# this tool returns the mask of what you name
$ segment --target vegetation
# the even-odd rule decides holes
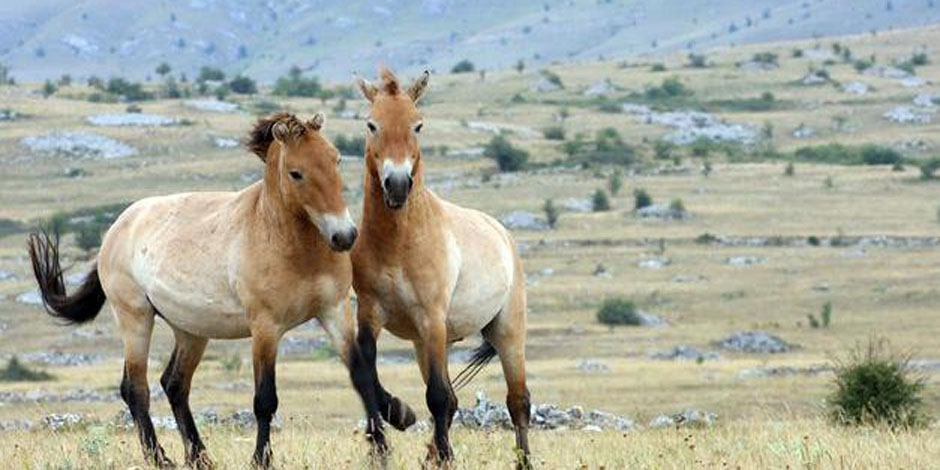
[[[544,201],[543,208],[546,218],[546,220],[550,228],[554,229],[556,227],[559,216],[559,212],[552,199],[549,198]]]
[[[462,73],[469,73],[475,71],[475,66],[470,60],[465,59],[460,61],[451,68],[451,73],[457,74]]]
[[[46,80],[41,90],[41,92],[44,98],[47,98],[56,93],[58,89],[58,86],[50,80]]]
[[[759,97],[732,99],[716,100],[708,102],[704,107],[709,111],[714,112],[722,111],[735,112],[758,112],[774,110],[782,107],[782,102],[778,101],[773,93],[769,91],[765,91]]]
[[[200,70],[196,80],[199,82],[214,81],[225,81],[225,73],[221,69],[207,66],[202,66]]]
[[[271,93],[277,96],[296,97],[319,97],[324,91],[319,81],[316,77],[312,77],[308,78],[303,76],[303,72],[298,66],[293,66],[289,71],[287,76],[278,78]]]
[[[618,168],[609,176],[608,181],[608,189],[611,195],[616,196],[618,195],[623,185],[623,172]]]
[[[233,93],[240,94],[252,95],[258,92],[257,83],[249,77],[238,75],[228,82],[228,87]]]
[[[592,208],[594,212],[602,212],[609,211],[611,208],[609,197],[605,191],[601,189],[597,189],[592,196]]]
[[[787,164],[784,171],[784,176],[792,177],[795,173],[795,167],[794,163],[791,161],[787,163]]]
[[[634,189],[634,209],[637,210],[653,205],[653,200],[649,193],[645,189],[641,188]]]
[[[361,136],[354,136],[348,137],[343,134],[338,134],[334,140],[334,145],[340,153],[342,155],[352,155],[359,156],[364,155],[366,145],[365,138]]]
[[[47,381],[56,379],[53,375],[45,371],[34,371],[19,361],[15,354],[8,362],[6,366],[0,370],[0,382],[26,382]]]
[[[667,68],[663,63],[654,63],[651,67],[651,72],[664,72],[668,69]]]
[[[670,211],[673,213],[681,216],[686,214],[687,212],[684,202],[681,199],[677,198],[671,201],[669,207]]]
[[[558,74],[546,69],[541,71],[541,74],[546,80],[560,88],[565,88],[561,78]]]
[[[100,246],[102,239],[101,225],[97,224],[83,224],[78,229],[76,233],[76,243],[78,247],[87,253],[89,253]]]
[[[500,171],[505,172],[513,172],[521,170],[525,167],[530,155],[525,150],[514,147],[503,135],[498,135],[493,137],[485,147],[483,155],[497,162]]]
[[[613,128],[607,127],[597,132],[593,141],[587,140],[583,134],[578,134],[575,139],[566,141],[561,150],[569,156],[569,161],[583,165],[602,164],[607,164],[627,166],[633,164],[636,159],[636,152],[635,148],[624,142],[618,131]]]
[[[795,151],[794,157],[800,160],[818,163],[840,164],[847,165],[892,165],[903,160],[902,154],[890,148],[871,144],[859,146],[848,146],[835,143],[811,147],[803,147]]]
[[[761,52],[759,53],[755,53],[752,58],[752,61],[759,63],[777,65],[778,63],[778,54],[770,52]]]
[[[917,166],[920,171],[921,175],[921,179],[926,180],[931,180],[936,178],[936,173],[939,168],[940,170],[940,156],[934,156],[919,162],[918,162]]]
[[[823,306],[821,310],[819,319],[813,314],[808,314],[807,316],[810,327],[815,329],[822,328],[827,328],[830,326],[832,314],[832,303],[827,301]],[[813,246],[819,246],[819,241],[817,238],[814,245],[812,241],[808,242]]]
[[[628,325],[637,326],[642,324],[642,319],[634,302],[628,299],[618,297],[605,299],[597,313],[597,320],[602,324],[610,326]]]
[[[922,395],[925,383],[923,378],[915,377],[910,365],[910,357],[888,351],[885,340],[870,339],[866,346],[856,346],[847,359],[836,362],[835,383],[836,389],[829,399],[831,417],[835,422],[845,425],[862,425],[883,424],[893,428],[919,427],[927,423]]]
[[[698,54],[690,53],[688,56],[688,66],[692,68],[704,68],[708,67],[707,57],[703,54]]]
[[[561,141],[565,140],[565,129],[561,126],[551,126],[543,129],[543,134],[546,139],[551,140],[556,140]]]

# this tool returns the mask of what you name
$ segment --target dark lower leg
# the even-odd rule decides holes
[[[376,348],[374,335],[368,326],[363,326],[359,331],[356,344],[349,353],[349,367],[351,379],[356,390],[363,402],[367,417],[367,423],[366,436],[373,445],[373,450],[383,453],[387,451],[387,446],[381,421],[380,412],[379,386],[375,366]]]
[[[120,389],[122,398],[128,407],[138,432],[145,460],[159,467],[168,467],[174,464],[167,458],[164,451],[158,443],[149,412],[149,404],[150,392],[146,382],[146,371],[143,372],[143,381],[138,373],[129,372],[129,367],[125,363],[125,370]]]
[[[188,348],[181,349],[177,347],[174,351],[169,363],[161,378],[161,384],[168,398],[182,438],[185,450],[187,464],[200,469],[210,467],[211,465],[195,424],[189,404],[189,397],[192,375],[204,348],[204,341],[202,346],[195,351]]]
[[[426,395],[426,401],[434,422],[434,445],[437,453],[436,458],[441,462],[452,460],[452,450],[449,444],[449,429],[455,412],[457,408],[457,400],[445,371],[432,362],[430,365]],[[447,360],[445,355],[441,360]]]
[[[529,448],[527,434],[530,421],[530,415],[531,409],[529,393],[527,389],[523,386],[520,391],[511,390],[507,397],[507,405],[515,429],[516,441],[516,447],[520,454],[517,468],[522,469],[532,468],[529,461]]]

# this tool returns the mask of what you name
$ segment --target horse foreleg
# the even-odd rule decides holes
[[[168,398],[182,438],[187,465],[200,470],[211,468],[212,463],[201,440],[192,415],[189,403],[189,396],[193,374],[202,357],[208,342],[206,338],[195,336],[174,328],[176,344],[169,363],[161,378],[161,384]]]
[[[253,457],[253,463],[256,467],[265,468],[271,468],[272,453],[270,445],[270,424],[278,406],[278,400],[276,392],[275,373],[277,346],[280,336],[270,328],[252,328],[252,344],[253,366],[255,384],[254,411],[257,423],[256,447]]]
[[[383,460],[388,450],[379,410],[378,383],[377,373],[375,367],[376,349],[375,338],[369,326],[360,325],[356,342],[350,345],[348,349],[350,377],[357,392],[361,397],[367,416],[366,435],[372,446],[373,453]]]
[[[163,449],[158,443],[150,415],[150,391],[147,379],[148,358],[154,319],[154,313],[147,311],[140,311],[115,306],[114,308],[124,346],[124,371],[120,389],[121,397],[128,407],[133,420],[137,429],[145,460],[160,468],[174,467],[173,461],[167,458]],[[112,305],[119,304],[114,301]]]

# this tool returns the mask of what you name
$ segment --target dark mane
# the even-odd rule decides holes
[[[398,95],[400,88],[399,83],[397,77],[388,69],[384,67],[380,69],[380,76],[382,83],[381,87],[384,92],[389,95]]]
[[[284,122],[291,130],[296,129],[302,131],[306,126],[292,114],[284,112],[280,112],[266,117],[259,118],[244,143],[245,147],[253,153],[257,155],[262,161],[266,161],[267,153],[271,144],[274,140],[273,129],[274,125],[280,122]]]

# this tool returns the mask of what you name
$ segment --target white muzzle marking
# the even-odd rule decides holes
[[[413,167],[413,163],[411,158],[407,158],[400,164],[396,164],[389,158],[385,158],[382,165],[381,178],[383,182],[391,176],[410,177]]]
[[[324,238],[328,241],[332,239],[333,235],[339,233],[344,234],[349,232],[355,228],[355,224],[350,215],[348,208],[339,213],[318,213],[308,206],[304,206],[311,220],[317,227]]]

